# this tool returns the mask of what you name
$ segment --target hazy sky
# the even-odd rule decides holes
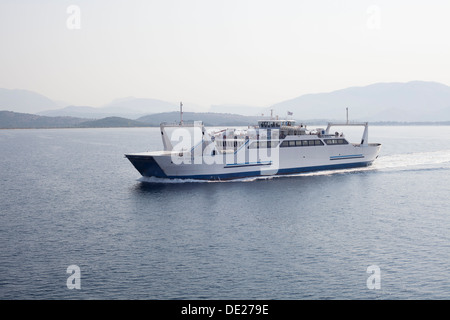
[[[131,96],[203,105],[230,103],[266,106],[304,94],[331,91],[351,86],[360,86],[378,82],[422,80],[439,82],[450,85],[450,0],[416,1],[391,1],[335,0],[325,1],[275,0],[164,0],[158,1],[64,0],[0,0],[0,88],[34,90],[55,100],[60,100],[77,105],[101,106],[116,98]]]

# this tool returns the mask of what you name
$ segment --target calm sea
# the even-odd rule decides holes
[[[379,158],[371,168],[332,171],[291,176],[221,182],[145,181],[123,155],[127,153],[162,149],[158,128],[11,130],[0,130],[0,299],[450,299],[450,127],[414,126],[391,127],[371,126],[368,140],[384,144]],[[350,127],[349,135],[358,141],[361,133]],[[68,266],[79,266],[79,272],[67,272]],[[80,289],[68,289],[68,282],[80,285]]]

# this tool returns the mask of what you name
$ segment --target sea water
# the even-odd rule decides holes
[[[450,299],[450,279],[448,275],[450,260],[450,126],[370,126],[369,141],[383,143],[379,157],[372,167],[308,173],[278,177],[249,178],[223,182],[211,182],[142,178],[123,154],[163,149],[158,128],[76,129],[0,130],[0,299],[331,299]],[[358,142],[362,133],[355,128],[346,128],[349,140]]]

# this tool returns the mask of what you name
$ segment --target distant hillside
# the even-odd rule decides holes
[[[91,119],[99,119],[113,115],[109,114],[111,113],[103,112],[97,108],[92,107],[88,106],[74,106],[70,105],[72,106],[67,106],[63,108],[51,110],[42,111],[37,113],[38,115],[54,117],[61,116],[66,116],[82,118]]]
[[[433,82],[414,81],[406,83],[379,83],[362,87],[353,87],[326,93],[308,94],[273,105],[274,114],[284,115],[288,111],[293,112],[295,118],[310,119],[317,118],[321,119],[340,120],[345,119],[347,106],[349,110],[349,116],[352,120],[413,122],[450,120],[450,87],[443,84]]]
[[[76,127],[81,123],[86,121],[86,119],[83,119],[71,117],[52,117],[40,116],[32,114],[11,112],[12,111],[0,111],[0,128],[4,129],[13,128],[59,128]]]
[[[177,103],[168,102],[156,99],[128,97],[126,98],[117,99],[99,109],[103,112],[113,113],[128,114],[150,114],[166,112],[174,111],[178,110],[179,107]]]
[[[178,123],[180,120],[178,112],[163,113],[146,116],[136,120],[118,117],[107,117],[97,120],[69,117],[53,117],[41,116],[33,114],[19,113],[8,111],[0,111],[0,129],[44,128],[99,128],[122,127],[148,127],[159,126],[161,122]],[[203,113],[186,112],[183,118],[184,121],[202,121],[205,126],[213,127],[228,126],[242,126],[255,125],[262,117],[252,117],[233,114]],[[450,121],[422,122],[391,122],[372,122],[373,125],[450,125]],[[313,124],[317,125],[321,124],[325,125],[327,121],[318,119],[313,121],[303,121],[297,120],[297,122],[309,125]]]
[[[142,117],[136,120],[118,117],[106,117],[101,119],[93,120],[83,118],[65,117],[52,117],[6,111],[0,111],[0,129],[17,128],[93,128],[118,127],[138,127],[159,126],[161,122],[179,122],[180,118],[179,112],[161,113]],[[197,113],[187,112],[183,114],[183,121],[202,121],[207,126],[244,126],[256,124],[260,117],[249,117],[233,114]]]
[[[270,114],[270,110],[268,114],[266,110],[271,108],[250,106],[246,105],[232,104],[226,104],[224,105],[213,105],[209,108],[209,112],[214,113],[225,113],[238,114],[248,116],[259,116],[264,113],[267,115]]]
[[[215,105],[210,106],[208,113],[199,112],[205,108],[185,102],[185,110],[194,111],[193,117],[203,116],[205,123],[219,123],[242,124],[252,122],[262,114],[269,117],[271,108],[274,116],[286,117],[288,112],[293,112],[293,118],[306,122],[316,119],[333,120],[344,120],[346,116],[346,108],[348,108],[350,120],[394,122],[425,122],[450,121],[450,87],[441,83],[420,81],[413,81],[405,83],[378,83],[366,86],[352,87],[325,93],[307,94],[275,104],[270,107],[255,107],[237,104]],[[16,90],[0,89],[0,109],[11,110],[16,112],[31,113],[54,117],[70,117],[92,119],[102,119],[108,117],[119,117],[136,120],[147,115],[155,115],[143,119],[155,125],[161,121],[172,121],[178,118],[179,103],[169,102],[156,99],[127,97],[115,100],[101,107],[79,106],[68,106],[61,108],[59,103],[37,93],[25,90]],[[184,114],[189,117],[189,112]]]
[[[147,114],[149,113],[136,113],[126,112],[124,109],[123,112],[116,112],[103,108],[98,108],[86,106],[68,106],[60,109],[49,110],[37,113],[38,115],[49,116],[67,116],[83,118],[90,119],[101,119],[107,117],[120,117],[132,119],[135,119]]]
[[[50,110],[46,110],[38,113],[39,115],[52,116],[69,116],[86,118],[91,119],[101,119],[107,117],[121,117],[131,119],[136,119],[145,115],[178,110],[179,107],[174,103],[164,101],[155,99],[137,98],[128,97],[128,98],[117,99],[110,103],[102,107],[78,106],[69,106],[62,108]]]
[[[0,88],[0,110],[14,110],[15,112],[36,113],[44,110],[57,108],[58,104],[50,99],[40,94],[31,91],[25,90],[13,89],[15,90],[4,89]]]
[[[261,117],[242,116],[237,114],[215,113],[203,113],[187,112],[183,112],[183,121],[201,121],[207,126],[242,126],[255,125]],[[153,126],[158,126],[162,122],[180,122],[180,116],[179,112],[170,112],[166,113],[162,113],[144,116],[136,120],[147,123]]]
[[[147,127],[151,125],[139,121],[118,117],[107,117],[102,119],[90,121],[86,121],[78,125],[78,127],[91,128],[96,128],[117,127]]]

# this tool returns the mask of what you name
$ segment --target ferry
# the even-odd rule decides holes
[[[251,177],[295,174],[323,170],[331,170],[370,166],[377,158],[382,144],[368,142],[368,122],[345,122],[329,122],[326,128],[308,129],[304,124],[296,124],[296,120],[284,119],[272,119],[260,120],[257,125],[244,128],[207,129],[201,121],[185,122],[181,119],[179,123],[160,123],[160,132],[165,150],[124,154],[142,176],[171,179],[227,180]],[[359,143],[349,142],[343,133],[331,131],[335,126],[361,126],[365,129]]]

